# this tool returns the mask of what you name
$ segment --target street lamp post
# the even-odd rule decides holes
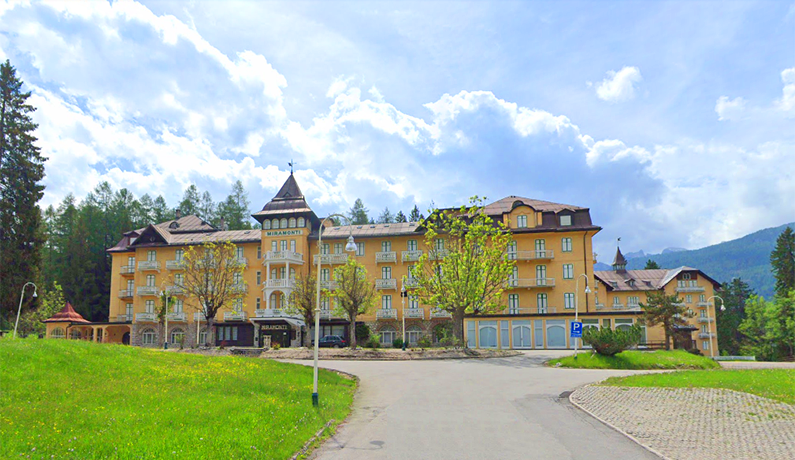
[[[406,278],[405,275],[402,279],[401,295],[402,311],[402,350],[405,351],[406,349],[406,337],[405,314],[405,307],[406,289],[405,284]]]
[[[575,284],[575,322],[578,322],[578,310],[579,280],[581,277],[585,277],[585,284],[586,282],[584,293],[588,294],[591,292],[588,285],[588,278],[586,274],[582,272],[577,278]],[[574,358],[577,359],[578,347],[578,338],[575,338],[575,353]]]
[[[320,276],[322,257],[322,234],[326,220],[333,217],[343,218],[348,224],[350,230],[350,234],[345,247],[346,251],[351,252],[355,251],[356,247],[352,233],[353,228],[349,219],[345,216],[341,214],[332,214],[323,219],[318,230],[318,257],[316,281],[316,299],[315,320],[314,343],[313,389],[312,398],[313,406],[317,407],[319,405],[318,386],[318,355],[319,347],[320,309]],[[354,325],[354,335],[355,333],[355,323]]]
[[[19,305],[18,309],[18,313],[16,319],[14,331],[13,338],[15,338],[17,333],[18,324],[21,312],[21,308],[24,296],[25,289],[28,285],[32,285],[34,288],[33,298],[37,298],[37,286],[32,282],[26,282],[23,286],[21,292]]]
[[[709,301],[716,298],[721,300],[721,311],[725,311],[725,303],[721,296],[714,295],[709,297],[706,301],[707,305],[707,316],[708,320],[707,321],[708,327],[710,355],[714,360],[714,348],[712,344],[711,322],[709,316]],[[715,316],[715,321],[717,321],[717,310]],[[717,342],[717,336],[716,338],[716,344]]]
[[[164,344],[163,348],[164,350],[168,349],[168,325],[169,303],[170,297],[165,290],[160,293],[161,300],[164,304],[164,311],[165,309],[164,315],[165,321],[164,340]]]

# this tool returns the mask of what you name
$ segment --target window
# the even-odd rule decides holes
[[[146,329],[142,332],[142,344],[145,345],[154,345],[156,340],[156,334],[154,330],[150,328]]]
[[[184,274],[180,273],[179,273],[175,275],[175,286],[179,288],[180,288],[184,286]]]
[[[134,267],[135,265],[135,257],[128,257],[128,267]]]
[[[280,267],[279,270],[279,278],[282,279],[286,279],[287,276],[286,267]]]
[[[699,298],[699,302],[704,303],[706,303],[706,298],[705,294],[700,294]]]
[[[527,216],[525,215],[521,215],[517,216],[517,228],[527,228]]]
[[[257,248],[257,259],[261,259],[262,253],[262,249],[261,245],[258,245]]]
[[[475,321],[467,321],[467,346],[470,348],[476,348],[476,325]]]
[[[564,308],[567,309],[574,309],[575,307],[575,294],[573,293],[564,293]]]
[[[509,286],[514,287],[518,286],[518,268],[517,266],[513,266],[511,275],[509,277]]]
[[[156,251],[152,250],[149,250],[147,254],[147,261],[156,261]]]
[[[627,301],[629,306],[638,306],[639,304],[639,296],[628,296]]]
[[[615,322],[615,329],[618,330],[627,330],[631,328],[633,321],[632,319],[616,319]]]
[[[183,312],[184,302],[182,299],[177,299],[174,304],[173,308],[173,312],[176,313],[181,313]]]
[[[330,269],[328,268],[322,268],[321,271],[321,281],[329,281],[330,279]]]
[[[57,339],[61,339],[65,338],[65,336],[64,329],[57,327],[52,330],[50,334],[50,338]]]
[[[297,221],[297,227],[301,228],[305,227],[305,218],[303,217],[299,217]]]
[[[149,287],[154,287],[155,285],[155,275],[147,275],[146,278],[146,286]]]
[[[573,264],[564,264],[563,267],[563,279],[573,279],[574,277]]]
[[[418,245],[417,240],[415,240],[411,239],[407,241],[407,250],[410,251],[417,251],[418,249]]]
[[[357,241],[356,246],[356,250],[355,255],[361,257],[365,255],[365,244]]]
[[[391,241],[382,241],[381,246],[381,251],[384,252],[391,252]]]
[[[238,272],[237,272],[233,274],[233,284],[237,285],[242,284],[242,274]]]
[[[272,228],[275,229],[279,229],[279,220],[277,219],[273,219],[272,224]]]
[[[342,254],[343,252],[343,244],[341,243],[335,243],[334,246],[334,254]]]
[[[321,254],[325,255],[330,253],[330,245],[327,243],[323,243],[321,247]]]
[[[237,313],[241,313],[243,306],[243,300],[239,298],[235,300],[233,304],[233,311]]]
[[[296,219],[294,218],[290,218],[288,222],[288,227],[291,228],[295,228],[296,226]]]
[[[509,314],[518,314],[520,313],[519,306],[519,295],[517,294],[509,294],[508,299],[509,310]]]
[[[271,251],[273,252],[277,252],[278,250],[278,244],[276,240],[272,240],[274,241],[271,241]]]
[[[685,297],[685,302],[688,303],[692,303],[692,296],[691,294],[687,294]]]
[[[146,313],[154,313],[154,304],[155,304],[154,300],[147,300],[145,303],[145,309]]]
[[[566,237],[562,239],[562,252],[572,252],[572,238]]]
[[[691,276],[689,273],[683,273],[682,278],[684,280],[690,280]]]
[[[256,284],[259,285],[262,283],[262,275],[261,271],[257,271],[256,274]]]
[[[535,249],[537,253],[538,256],[545,256],[546,245],[545,244],[545,239],[536,239],[535,242]]]
[[[517,258],[517,243],[516,241],[512,241],[507,247],[507,258],[510,260],[516,260]]]
[[[386,326],[379,331],[382,346],[391,346],[394,341],[396,337],[396,330],[390,326]]]
[[[537,307],[538,313],[547,313],[548,305],[548,297],[546,293],[541,293],[537,294]]]
[[[256,309],[259,310],[261,309],[261,298],[257,297],[256,300]]]
[[[129,319],[131,319],[133,314],[133,304],[131,303],[127,303],[126,306],[126,315],[127,315]]]
[[[180,328],[176,328],[171,331],[171,343],[174,344],[179,344],[179,343],[184,341],[185,336],[185,332],[181,329]]]
[[[614,296],[614,300],[613,305],[621,305],[620,298],[619,296]]]
[[[286,218],[281,218],[279,222],[282,229],[284,229],[288,227],[288,219]]]
[[[290,240],[290,251],[294,253],[296,252],[296,241],[294,240]]]
[[[175,253],[175,259],[177,262],[181,262],[183,260],[184,254],[184,250],[182,249],[177,249]]]
[[[271,228],[271,224],[270,220],[264,220],[263,223],[263,229],[268,230],[272,229]]]
[[[420,327],[416,325],[412,325],[406,328],[406,337],[408,344],[415,347],[422,335],[422,331]]]
[[[702,310],[704,309],[700,310],[700,316],[701,318],[705,318],[707,317],[707,313],[706,310]]]
[[[392,307],[392,296],[390,295],[383,295],[382,298],[382,309],[391,309]]]
[[[536,266],[536,272],[537,284],[540,285],[546,285],[546,266],[544,265],[540,265]]]
[[[134,289],[134,281],[132,280],[127,280],[127,290],[129,293],[131,296]]]
[[[561,215],[560,218],[560,225],[563,226],[571,226],[572,224],[572,216],[570,215]]]
[[[414,309],[419,309],[420,307],[419,300],[417,296],[413,295],[409,297],[409,308]]]
[[[391,267],[382,267],[382,279],[390,279],[392,278],[392,274]]]
[[[321,310],[329,310],[329,299],[326,295],[321,298],[321,302],[320,306]]]
[[[434,246],[437,251],[443,251],[445,247],[444,240],[441,238],[436,238],[435,241],[435,246]]]
[[[705,350],[709,350],[710,343],[708,340],[704,340],[703,342],[702,340],[702,349]]]
[[[280,250],[283,251],[287,251],[288,247],[288,243],[287,240],[280,240]]]

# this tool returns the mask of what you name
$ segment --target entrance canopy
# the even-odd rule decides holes
[[[255,324],[273,324],[286,323],[298,329],[306,326],[305,322],[300,319],[292,317],[284,317],[260,317],[250,318],[250,321]]]

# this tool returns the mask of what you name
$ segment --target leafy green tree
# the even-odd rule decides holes
[[[158,197],[154,199],[154,202],[152,210],[152,221],[155,223],[161,223],[173,219],[174,215],[171,210],[168,206],[165,200],[161,194]]]
[[[225,201],[219,204],[218,209],[218,214],[219,218],[223,218],[226,226],[231,230],[251,229],[251,222],[248,195],[243,186],[242,182],[238,179],[233,186],[232,191]]]
[[[407,222],[407,219],[405,215],[402,211],[398,211],[398,212],[395,216],[395,217],[394,221],[397,223],[402,223]]]
[[[772,303],[766,302],[763,297],[756,296],[752,296],[746,301],[745,308],[746,317],[741,323],[739,327],[740,332],[743,336],[741,347],[742,354],[756,356],[758,360],[775,360],[779,358],[778,353],[779,347],[773,342],[773,338],[769,332],[769,319],[772,315]]]
[[[22,92],[22,81],[17,77],[15,69],[7,59],[0,67],[0,317],[7,317],[16,312],[21,287],[28,281],[39,280],[41,261],[41,249],[44,244],[44,235],[41,230],[42,213],[38,203],[42,197],[44,188],[41,182],[44,177],[44,158],[36,144],[35,131],[37,127],[30,116],[36,109],[28,103],[31,92]]]
[[[196,215],[199,213],[200,197],[199,191],[195,184],[192,184],[185,189],[182,201],[179,204],[178,208],[183,216],[192,215]]]
[[[409,215],[408,220],[411,222],[418,222],[423,219],[423,216],[418,208],[419,207],[415,204]]]
[[[677,327],[687,325],[686,319],[694,316],[676,295],[667,295],[662,291],[652,291],[647,294],[647,299],[646,303],[640,303],[640,306],[644,312],[644,322],[648,327],[652,327],[661,324],[663,327],[665,335],[665,348],[670,350],[670,338],[674,336]]]
[[[786,227],[776,240],[776,245],[770,257],[771,268],[776,279],[775,286],[775,294],[779,297],[786,297],[791,290],[795,289],[795,234],[791,227]]]
[[[141,228],[153,223],[160,223],[155,221],[153,217],[154,201],[148,194],[143,194],[137,201],[133,203],[133,208],[131,212],[132,216],[133,226],[136,228]]]
[[[350,220],[352,225],[361,225],[368,224],[370,220],[368,213],[368,209],[364,205],[361,199],[357,198],[353,206],[349,211],[348,216]]]
[[[377,222],[381,224],[392,223],[395,221],[394,215],[390,212],[388,207],[386,207],[383,212],[379,215]]]
[[[218,218],[217,213],[217,207],[212,198],[211,194],[206,190],[202,195],[199,205],[197,210],[200,217],[207,222],[217,222]]]
[[[745,305],[749,298],[755,294],[748,284],[739,278],[735,278],[731,282],[723,283],[720,289],[720,297],[724,300],[725,312],[719,308],[716,309],[717,321],[717,330],[719,345],[721,352],[727,355],[735,356],[741,354],[741,344],[743,339],[743,335],[740,331],[740,325],[745,318]]]
[[[334,269],[334,279],[338,287],[330,294],[338,300],[337,314],[349,320],[349,327],[350,347],[355,349],[357,345],[355,325],[357,317],[368,312],[375,305],[376,295],[374,281],[368,277],[366,269],[353,258],[349,258],[348,262],[344,265]]]
[[[307,325],[314,325],[315,317],[316,301],[317,291],[316,278],[311,275],[298,274],[295,279],[295,286],[290,294],[289,301],[285,309],[288,313],[301,316]],[[306,333],[303,336],[304,347],[310,347],[312,338],[310,333]]]
[[[776,296],[774,300],[770,302],[766,310],[767,322],[767,336],[775,345],[777,349],[776,353],[778,357],[787,358],[791,359],[795,354],[795,290],[791,290],[788,296]]]
[[[37,308],[26,311],[20,318],[19,325],[19,334],[22,336],[44,334],[46,331],[46,326],[43,321],[51,317],[64,307],[65,303],[62,290],[59,284],[54,282],[54,285],[39,295]]]
[[[661,268],[657,262],[651,259],[648,259],[644,268],[646,270],[656,269],[660,269]]]
[[[437,210],[425,222],[425,243],[429,250],[420,257],[411,272],[418,286],[414,292],[424,304],[435,306],[451,314],[453,319],[453,332],[456,338],[463,341],[464,335],[464,315],[469,314],[483,314],[503,309],[502,295],[516,261],[505,257],[506,249],[512,241],[511,234],[502,222],[496,222],[483,212],[481,198],[473,197],[469,205],[453,210]]]

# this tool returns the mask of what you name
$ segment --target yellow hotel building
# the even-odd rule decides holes
[[[208,241],[230,241],[237,246],[237,257],[247,265],[239,286],[247,291],[244,301],[218,314],[215,343],[236,346],[261,346],[266,336],[284,346],[300,346],[303,334],[312,333],[312,326],[284,311],[297,274],[317,271],[317,258],[321,258],[320,280],[324,289],[334,290],[333,271],[352,256],[367,268],[381,297],[374,311],[359,318],[389,346],[401,336],[404,315],[408,342],[415,344],[421,337],[438,340],[438,325],[451,321],[449,314],[410,297],[401,302],[401,288],[412,289],[409,268],[426,249],[423,230],[416,222],[330,227],[323,228],[322,247],[316,245],[322,221],[309,207],[292,173],[274,198],[253,216],[263,228],[230,232],[213,226],[194,216],[176,216],[174,220],[124,234],[122,240],[110,250],[113,273],[108,323],[49,321],[47,327],[49,337],[71,337],[152,347],[163,343],[163,328],[157,321],[155,307],[160,291],[172,276],[179,277],[182,256],[187,246]],[[602,229],[592,223],[588,208],[510,196],[484,206],[487,215],[508,225],[515,239],[506,256],[517,261],[504,296],[504,311],[465,318],[466,341],[470,347],[535,349],[574,348],[568,332],[577,310],[584,327],[624,328],[640,320],[646,292],[654,289],[677,294],[694,311],[688,328],[682,331],[683,343],[717,354],[712,299],[717,283],[697,269],[683,267],[673,270],[625,270],[626,262],[618,250],[612,271],[594,272],[592,237]],[[198,315],[176,286],[165,287],[179,299],[169,317],[167,336],[169,342],[204,343],[207,337]],[[330,334],[347,337],[347,320],[336,317],[325,299],[321,304],[321,337]],[[661,327],[647,329],[644,340],[648,345],[664,340]],[[350,232],[356,240],[356,252],[343,251]],[[691,337],[698,330],[698,341]]]

